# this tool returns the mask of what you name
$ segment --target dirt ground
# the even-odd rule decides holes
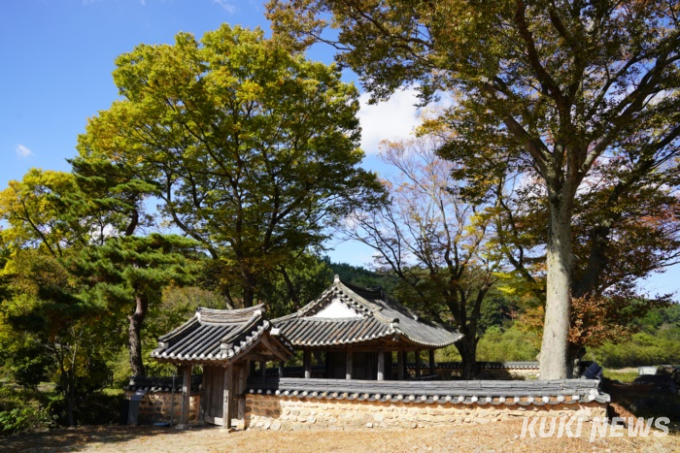
[[[182,431],[169,428],[112,426],[56,430],[45,433],[0,438],[0,451],[55,452],[75,451],[128,452],[245,452],[414,452],[427,451],[476,452],[538,452],[542,453],[563,452],[607,452],[611,453],[628,452],[680,452],[680,435],[676,432],[660,438],[650,433],[649,437],[627,437],[596,439],[593,443],[589,442],[591,424],[584,423],[581,438],[519,438],[522,431],[522,420],[481,425],[455,426],[447,428],[427,428],[396,431],[364,429],[356,431],[309,431],[279,432],[245,431],[227,432],[215,427],[205,427]]]

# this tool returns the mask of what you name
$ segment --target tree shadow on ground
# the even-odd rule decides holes
[[[159,436],[169,436],[190,432],[211,431],[217,431],[222,427],[210,425],[193,426],[186,430],[180,430],[170,427],[143,426],[103,425],[101,426],[85,426],[74,428],[57,429],[40,433],[24,434],[0,437],[1,451],[42,452],[79,451],[94,447],[94,444],[99,444],[99,448],[113,448],[129,441],[147,438],[150,442],[149,452],[153,450],[152,438]]]

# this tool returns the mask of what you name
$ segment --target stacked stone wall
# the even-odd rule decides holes
[[[372,428],[420,428],[436,426],[473,424],[482,424],[531,416],[564,417],[578,416],[588,420],[606,417],[606,404],[594,402],[537,406],[505,405],[452,404],[448,403],[438,404],[360,401],[314,399],[247,394],[246,401],[245,426],[249,429],[276,430],[288,431],[292,430],[315,429],[346,430]]]
[[[181,410],[181,392],[174,394],[174,406],[172,403],[172,392],[157,391],[159,392],[147,392],[140,402],[138,424],[151,424],[161,422],[170,422],[170,417],[171,407],[173,407],[174,416],[173,417],[174,423],[178,423]],[[189,422],[197,422],[199,414],[201,394],[192,392],[190,396],[189,418]],[[125,390],[125,397],[130,400],[135,391]]]

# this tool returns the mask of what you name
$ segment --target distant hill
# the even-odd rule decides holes
[[[388,295],[393,295],[396,287],[399,282],[399,278],[392,274],[388,273],[376,272],[365,268],[344,263],[333,263],[326,257],[326,264],[332,269],[333,273],[339,275],[340,279],[351,284],[368,288],[381,287]]]

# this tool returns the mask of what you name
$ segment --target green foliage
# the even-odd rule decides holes
[[[483,337],[479,341],[477,349],[478,360],[483,361],[535,361],[538,354],[537,339],[529,333],[523,332],[514,326],[504,331],[497,326],[493,326],[487,330]]]
[[[338,275],[342,280],[358,286],[370,288],[380,287],[388,294],[396,297],[395,293],[399,284],[399,277],[391,272],[378,272],[367,269],[363,267],[350,265],[345,263],[333,263],[327,261],[333,273]]]
[[[121,402],[125,397],[121,394],[112,394],[105,392],[99,391],[88,394],[79,394],[74,412],[74,417],[76,425],[105,425],[118,423],[120,419]],[[68,425],[68,412],[67,403],[62,395],[56,395],[51,397],[46,407],[53,420],[60,425]]]
[[[113,78],[123,98],[89,121],[86,133],[79,138],[78,150],[82,159],[104,159],[131,168],[143,181],[152,181],[158,189],[153,194],[162,200],[161,211],[174,225],[199,242],[221,266],[219,277],[223,291],[233,305],[252,305],[260,296],[259,289],[283,268],[290,268],[302,253],[319,247],[328,234],[325,227],[360,203],[368,203],[381,193],[375,175],[356,168],[363,156],[359,145],[358,92],[354,86],[340,82],[340,68],[309,61],[301,53],[291,53],[276,40],[266,40],[263,32],[225,25],[204,35],[200,42],[188,33],[178,33],[174,45],[141,45],[117,59]]]
[[[10,369],[15,380],[18,384],[28,389],[37,390],[37,386],[41,382],[45,381],[48,373],[54,366],[52,358],[48,355],[45,346],[38,343],[34,343],[18,348],[12,355]]]
[[[454,99],[420,130],[442,136],[439,154],[453,163],[453,179],[465,180],[457,194],[474,203],[485,203],[497,213],[498,242],[506,261],[531,282],[544,272],[553,284],[545,286],[545,330],[552,334],[543,337],[541,369],[543,377],[566,378],[569,358],[571,300],[613,290],[632,296],[635,280],[676,261],[680,239],[677,192],[680,149],[680,25],[676,3],[659,0],[552,2],[435,0],[421,3],[403,0],[270,0],[267,6],[275,37],[281,35],[293,48],[303,49],[317,42],[333,43],[337,49],[336,60],[356,71],[373,100],[384,100],[402,86],[418,86],[424,105],[443,92]],[[587,328],[577,333],[587,337]]]
[[[32,432],[44,430],[54,426],[56,420],[47,407],[49,404],[49,396],[37,391],[19,390],[6,386],[0,388],[0,434],[10,434],[26,432]]]
[[[616,380],[621,382],[628,383],[633,382],[638,376],[639,378],[639,373],[637,369],[631,371],[627,370],[620,370],[604,368],[603,372],[603,376],[608,379]]]
[[[618,343],[608,342],[599,347],[589,351],[589,356],[605,367],[619,368],[649,365],[680,364],[680,326],[665,327],[654,333],[640,332],[633,335],[630,339]]]
[[[266,303],[269,316],[276,317],[292,313],[319,296],[332,282],[332,271],[327,261],[308,254],[300,256],[295,262],[285,266],[281,266],[275,277],[261,285],[262,300]]]
[[[46,408],[25,407],[23,408],[16,408],[9,411],[0,411],[0,431],[4,434],[14,434],[28,432],[35,432],[47,429],[53,425],[54,421]]]

